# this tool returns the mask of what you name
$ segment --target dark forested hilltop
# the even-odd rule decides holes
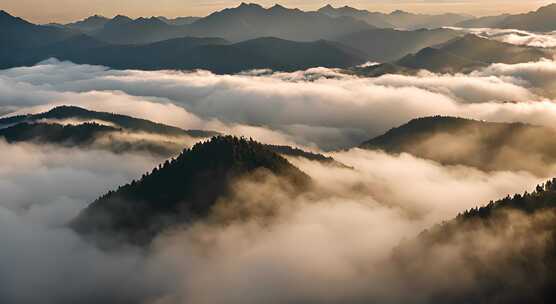
[[[401,275],[419,291],[415,295],[428,299],[427,303],[553,303],[556,299],[556,179],[552,179],[544,184],[538,185],[533,192],[513,195],[481,207],[471,209],[459,215],[454,219],[422,232],[417,238],[403,242],[395,251],[392,258]]]
[[[175,159],[166,162],[141,178],[106,194],[95,201],[78,216],[70,225],[80,233],[88,236],[115,237],[138,244],[146,244],[161,231],[175,224],[186,224],[201,218],[207,217],[219,199],[231,194],[233,183],[240,178],[265,172],[278,177],[294,193],[302,190],[310,184],[310,178],[283,158],[270,150],[264,145],[254,141],[230,136],[221,136],[202,143],[196,144],[193,148],[185,150]]]

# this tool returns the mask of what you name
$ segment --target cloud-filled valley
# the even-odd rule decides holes
[[[66,24],[34,24],[0,9],[0,280],[0,304],[116,303],[121,304],[399,303],[420,304],[453,303],[551,303],[556,296],[556,44],[556,4],[523,14],[476,17],[457,13],[421,14],[401,10],[385,13],[328,5],[316,11],[244,3],[203,17],[165,18],[93,17]]]

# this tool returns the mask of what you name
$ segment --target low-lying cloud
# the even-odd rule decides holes
[[[2,193],[8,193],[0,201],[0,242],[4,245],[0,253],[0,302],[5,303],[112,303],[130,302],[139,303],[276,303],[306,301],[330,303],[344,303],[357,300],[390,299],[391,294],[403,291],[397,278],[382,266],[402,239],[414,237],[418,232],[465,209],[505,195],[529,189],[540,180],[531,174],[522,172],[485,172],[461,166],[447,167],[406,154],[393,156],[379,152],[357,150],[335,153],[334,157],[354,169],[328,165],[295,158],[290,160],[315,180],[315,189],[290,201],[291,196],[276,193],[277,189],[259,180],[243,180],[236,188],[240,195],[224,198],[225,205],[240,203],[250,206],[249,201],[257,202],[272,197],[280,212],[270,221],[236,221],[223,225],[213,222],[200,222],[192,227],[180,229],[155,241],[154,247],[146,251],[127,247],[114,251],[101,251],[82,240],[64,225],[82,208],[100,194],[138,176],[159,161],[141,154],[117,155],[102,151],[83,151],[25,144],[10,145],[0,142],[1,151],[7,155],[0,170]]]
[[[556,32],[551,32],[537,33],[514,29],[479,28],[470,28],[448,27],[447,28],[474,34],[478,36],[503,42],[517,45],[521,45],[544,48],[556,48]]]
[[[354,145],[417,117],[435,115],[449,115],[496,121],[518,121],[555,127],[556,107],[553,102],[555,96],[556,62],[548,60],[514,65],[496,64],[470,74],[442,75],[423,72],[417,76],[387,75],[376,78],[361,78],[344,74],[337,70],[320,68],[290,73],[276,73],[261,71],[238,75],[217,75],[204,71],[197,72],[112,70],[98,66],[78,65],[50,60],[33,67],[16,68],[0,72],[0,109],[22,112],[44,110],[56,104],[74,104],[94,109],[132,115],[186,128],[211,129],[225,133],[241,134],[272,143],[291,144],[324,149],[333,149]]]

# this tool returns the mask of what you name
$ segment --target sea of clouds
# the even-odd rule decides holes
[[[292,158],[291,162],[314,179],[317,188],[290,201],[283,201],[271,183],[249,180],[238,181],[242,202],[273,198],[280,206],[275,220],[262,223],[256,220],[240,221],[225,225],[201,222],[157,239],[149,250],[130,247],[112,251],[103,251],[86,242],[65,226],[79,211],[105,192],[138,177],[163,160],[140,154],[113,154],[109,152],[0,142],[0,244],[0,303],[262,303],[339,303],[369,301],[419,303],[415,291],[404,284],[391,261],[391,252],[402,241],[437,223],[452,218],[462,211],[510,194],[528,190],[547,177],[524,171],[484,171],[464,166],[446,166],[407,154],[395,155],[357,149],[332,151],[331,156],[347,166],[341,167]],[[556,63],[550,60],[512,65],[496,64],[470,74],[444,75],[424,72],[416,76],[388,75],[376,78],[361,78],[322,68],[290,73],[254,71],[240,75],[217,75],[204,71],[197,72],[112,70],[106,68],[50,60],[34,66],[0,71],[0,112],[13,114],[44,111],[61,104],[82,106],[90,109],[131,115],[185,128],[212,130],[251,137],[267,143],[292,144],[317,150],[329,150],[350,147],[417,117],[433,115],[451,115],[496,121],[517,121],[556,127]],[[465,288],[466,278],[456,275],[468,265],[454,254],[464,244],[458,243],[443,262],[455,265],[439,285]],[[420,281],[424,298],[437,287],[438,282],[432,279]],[[493,245],[499,253],[511,247],[513,235]],[[431,272],[426,278],[440,278]]]

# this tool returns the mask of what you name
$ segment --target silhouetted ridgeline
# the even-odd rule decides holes
[[[468,34],[462,37],[457,37],[442,43],[424,48],[414,54],[410,54],[396,61],[364,68],[354,68],[353,71],[360,75],[373,76],[379,76],[388,73],[414,74],[419,70],[427,70],[439,73],[465,73],[495,63],[501,63],[512,64],[535,61],[545,58],[551,59],[554,56],[553,51],[549,50],[526,46],[520,46],[484,38],[472,34]]]
[[[556,130],[548,127],[535,126],[521,123],[496,123],[451,117],[435,116],[415,119],[401,126],[390,130],[384,134],[361,144],[360,148],[371,149],[378,149],[393,153],[407,152],[416,156],[437,161],[444,164],[473,166],[487,171],[496,170],[526,170],[541,176],[548,174],[556,158]]]
[[[14,124],[22,122],[37,122],[43,120],[65,120],[88,121],[93,120],[102,121],[116,125],[121,128],[131,131],[138,132],[143,132],[163,135],[176,136],[207,137],[216,136],[218,132],[199,130],[184,130],[179,128],[158,123],[143,119],[136,118],[124,115],[104,112],[93,111],[74,106],[58,106],[44,113],[23,115],[0,118],[0,127]]]
[[[213,138],[206,142],[197,144],[192,148],[184,151],[175,159],[166,162],[139,180],[123,186],[102,196],[83,211],[71,224],[74,229],[83,235],[105,238],[125,240],[137,244],[146,244],[160,232],[174,225],[191,223],[195,220],[208,217],[219,199],[231,194],[233,183],[252,174],[265,172],[281,178],[283,182],[296,191],[301,191],[310,184],[310,178],[283,158],[263,145],[254,141],[229,136]]]

